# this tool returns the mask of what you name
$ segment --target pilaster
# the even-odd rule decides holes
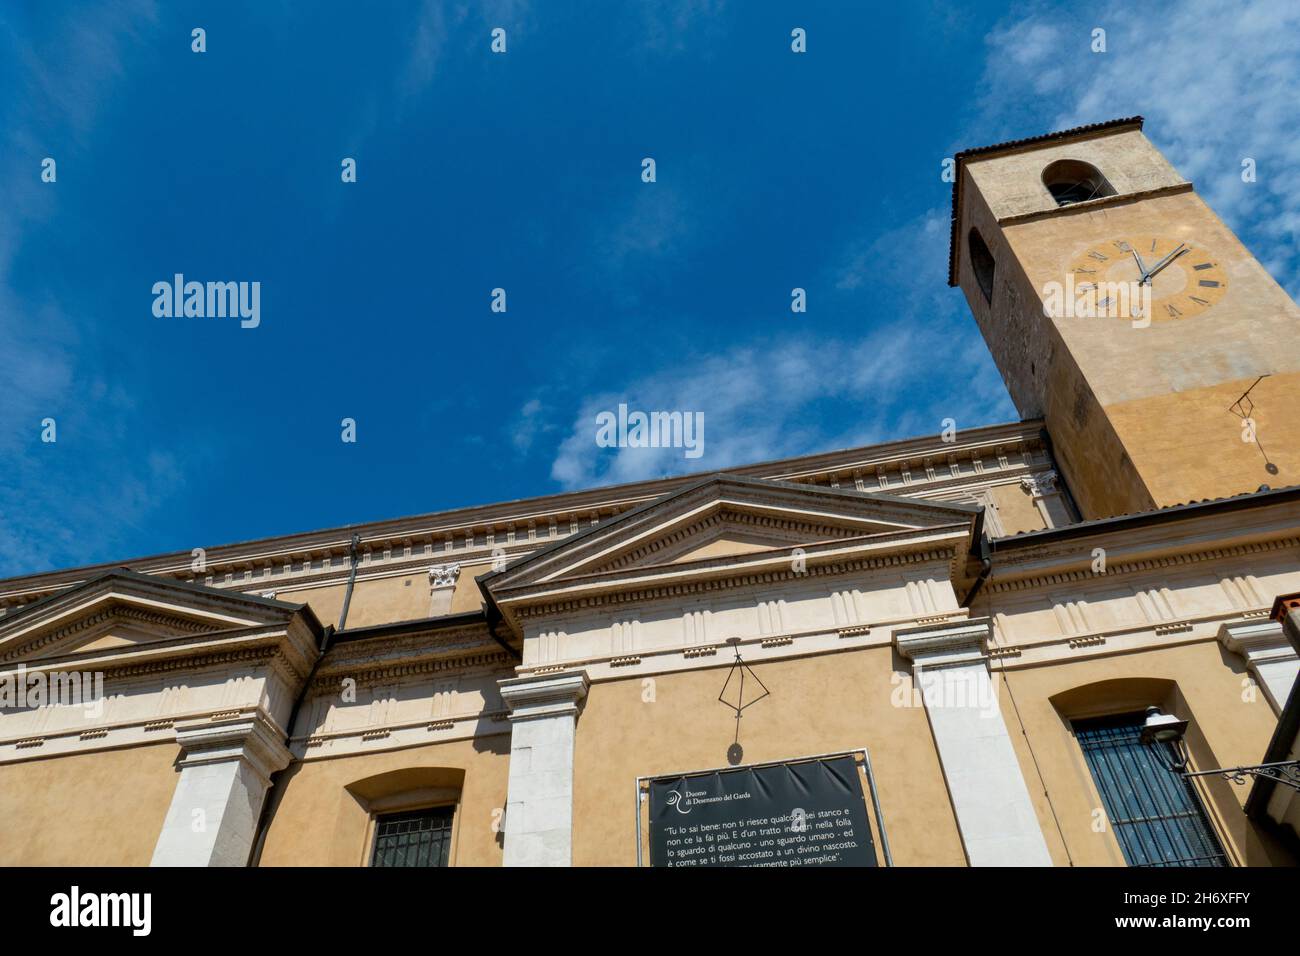
[[[585,671],[572,672],[499,681],[500,692],[511,713],[512,730],[505,829],[504,866],[570,866],[572,861],[573,767],[577,715],[590,683]]]
[[[246,866],[272,773],[287,767],[291,756],[282,739],[262,714],[253,714],[221,720],[198,720],[177,724],[177,740],[183,752],[177,766],[181,773],[152,858],[151,866]]]
[[[914,682],[920,688],[970,866],[1051,866],[1051,858],[989,674],[986,647],[990,632],[989,618],[954,621],[894,632],[894,644],[900,655],[912,661]]]

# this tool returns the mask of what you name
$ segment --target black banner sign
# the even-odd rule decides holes
[[[732,769],[652,780],[649,787],[651,864],[656,866],[737,867],[877,866],[857,763],[851,755],[825,759]]]

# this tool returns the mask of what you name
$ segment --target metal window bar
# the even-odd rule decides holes
[[[440,807],[382,815],[377,820],[376,835],[371,865],[377,867],[444,867],[448,864],[454,806]]]
[[[1228,866],[1226,855],[1192,784],[1163,765],[1153,747],[1142,743],[1139,736],[1145,715],[1138,713],[1074,722],[1075,733],[1103,802],[1104,808],[1128,865],[1158,867]]]

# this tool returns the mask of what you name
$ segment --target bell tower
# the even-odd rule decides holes
[[[1021,417],[1045,419],[1060,467],[1086,519],[1098,518],[1300,483],[1300,309],[1144,135],[1140,116],[957,153],[949,285],[960,285]]]

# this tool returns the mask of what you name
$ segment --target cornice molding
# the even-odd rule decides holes
[[[238,760],[245,762],[266,781],[276,772],[288,766],[291,754],[279,732],[271,726],[265,716],[260,712],[252,716],[238,716],[221,719],[218,714],[207,720],[179,722],[175,725],[176,741],[183,750],[176,766],[183,768],[228,762]]]
[[[920,564],[942,562],[951,565],[957,550],[955,545],[924,550],[895,553],[878,557],[807,565],[803,571],[797,572],[790,568],[761,572],[745,572],[662,585],[635,587],[628,590],[589,594],[571,599],[546,600],[518,607],[513,611],[521,620],[532,619],[594,608],[670,599],[738,588],[781,584],[796,580],[843,575],[858,572]],[[502,598],[502,603],[511,599],[508,595]]]
[[[916,628],[896,630],[893,635],[893,642],[898,653],[920,667],[929,669],[987,663],[989,656],[987,650],[992,633],[990,617],[970,619],[958,619]]]
[[[513,656],[499,651],[454,654],[398,663],[384,663],[367,666],[348,667],[336,666],[313,679],[310,690],[313,695],[336,692],[340,678],[345,677],[355,679],[358,686],[372,686],[379,682],[421,675],[452,671],[465,672],[477,669],[495,670],[510,667],[517,662]]]
[[[199,622],[178,614],[168,614],[157,611],[146,611],[120,600],[113,600],[100,610],[72,623],[58,628],[0,655],[0,665],[32,654],[44,648],[106,623],[120,621],[180,631],[181,635],[166,635],[171,636],[191,635],[222,630],[211,622]]]
[[[1217,636],[1226,649],[1241,656],[1250,662],[1257,663],[1267,660],[1294,660],[1298,654],[1285,635],[1281,624],[1275,620],[1257,620],[1226,621],[1220,626]]]
[[[1289,537],[1222,548],[1209,548],[1154,558],[1147,558],[1134,561],[1108,561],[1104,574],[1094,574],[1088,566],[1056,572],[1040,572],[998,581],[997,573],[1015,573],[1013,564],[1010,569],[995,562],[993,576],[985,585],[985,593],[1003,593],[1087,581],[1099,581],[1109,578],[1195,564],[1204,562],[1291,549],[1300,547],[1300,537]],[[1049,560],[1054,557],[1067,557],[1072,561],[1080,561],[1082,554],[1088,554],[1091,561],[1090,549],[1076,546],[1072,548],[1058,547],[1032,555],[1034,560]]]
[[[494,548],[504,547],[507,555],[532,551],[541,543],[568,535],[508,541],[508,527],[580,528],[646,503],[698,480],[698,474],[491,505],[207,548],[205,575],[194,575],[190,551],[139,558],[129,563],[141,572],[182,581],[197,581],[219,589],[260,593],[269,589],[285,591],[344,580],[351,533],[359,530],[370,559],[363,562],[363,571],[382,564],[385,574],[416,570],[434,560],[477,563],[477,556],[489,559]],[[723,473],[839,488],[841,478],[866,490],[931,500],[927,495],[1001,480],[1009,473],[1035,467],[1030,458],[1045,457],[1040,420],[987,426],[959,431],[955,442],[945,443],[936,435],[736,467]],[[118,562],[0,580],[0,609],[21,607],[122,564]],[[982,458],[991,453],[999,456],[998,467],[959,475],[941,473],[948,461]],[[892,471],[916,463],[915,480],[872,485],[870,476]],[[464,548],[467,531],[487,538],[500,529],[506,539]],[[301,564],[329,558],[330,568],[300,568]],[[934,462],[935,477],[930,479],[925,460]],[[226,582],[224,575],[250,571]]]
[[[997,223],[1001,227],[1052,218],[1065,217],[1131,203],[1140,200],[1195,191],[1193,183],[1185,181],[1081,201],[1067,205],[1003,216],[996,219]]]
[[[358,641],[335,642],[320,665],[312,688],[332,687],[344,676],[364,682],[396,676],[443,671],[459,668],[494,665],[498,656],[507,663],[515,663],[492,637],[486,626],[480,623],[451,628],[421,630],[394,636],[371,637]]]
[[[497,682],[501,695],[510,711],[510,720],[515,721],[578,714],[580,702],[587,696],[590,681],[585,671],[577,671],[539,676],[513,678]]]

